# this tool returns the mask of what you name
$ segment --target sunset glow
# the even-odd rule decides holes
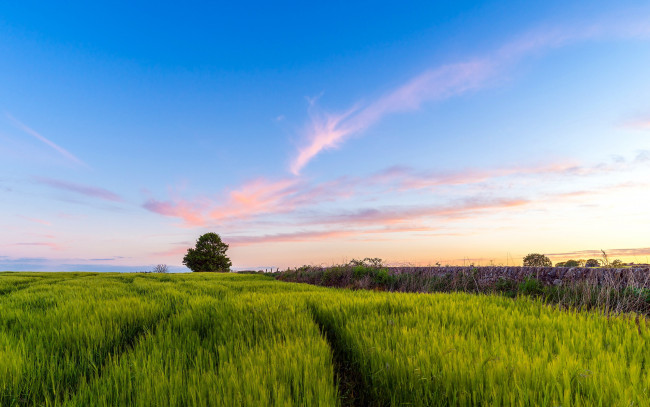
[[[552,1],[537,5],[497,2],[433,4],[426,2],[396,10],[394,4],[276,5],[207,6],[148,5],[152,10],[75,4],[34,7],[26,3],[0,6],[0,264],[0,270],[144,270],[162,262],[181,272],[183,254],[203,232],[217,232],[227,244],[234,269],[284,268],[303,265],[341,263],[353,258],[378,257],[392,264],[519,264],[529,252],[545,253],[553,260],[600,258],[602,248],[611,258],[640,263],[650,262],[650,8],[643,2],[578,2],[569,7],[565,2]]]

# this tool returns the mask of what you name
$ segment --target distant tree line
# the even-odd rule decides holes
[[[603,254],[601,259],[586,259],[588,260],[580,259],[576,260],[572,259],[562,262],[555,263],[555,267],[615,267],[613,268],[625,266],[624,264],[620,259],[616,259],[610,262],[608,257],[605,251],[601,250]],[[529,253],[523,260],[523,266],[532,267],[553,267],[551,260],[546,255],[538,253]]]

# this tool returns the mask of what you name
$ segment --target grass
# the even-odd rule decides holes
[[[0,273],[0,406],[64,405],[69,406],[194,406],[217,405],[268,406],[404,405],[437,406],[503,405],[524,406],[647,406],[650,392],[650,334],[646,320],[630,313],[607,317],[594,312],[561,310],[533,298],[454,293],[418,294],[339,290],[277,281],[267,276],[200,273],[186,275],[61,273]],[[359,277],[386,281],[383,272]],[[538,290],[534,282],[525,289]]]

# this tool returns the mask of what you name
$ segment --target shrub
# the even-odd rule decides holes
[[[636,297],[638,297],[642,300],[646,302],[650,303],[650,289],[648,288],[631,287],[627,287],[624,291],[624,295],[628,295]]]
[[[373,270],[372,279],[375,284],[380,285],[387,286],[387,288],[395,283],[396,279],[394,275],[389,274],[388,269],[384,268],[380,268],[382,269],[377,269]]]
[[[495,291],[502,293],[506,296],[511,297],[516,297],[516,284],[513,280],[500,277],[495,284]]]
[[[169,272],[168,268],[166,264],[157,264],[152,270],[153,273],[167,273]]]
[[[543,287],[542,283],[538,280],[529,276],[524,282],[520,284],[519,289],[520,293],[527,295],[538,295],[543,293]]]
[[[599,260],[595,259],[588,259],[585,263],[585,267],[599,267],[600,265],[600,264]]]

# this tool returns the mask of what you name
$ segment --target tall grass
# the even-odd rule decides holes
[[[582,268],[523,267],[384,267],[377,265],[345,264],[328,267],[314,267],[306,266],[273,274],[277,279],[287,282],[297,282],[330,287],[400,292],[464,292],[480,294],[497,294],[513,298],[522,295],[538,298],[545,302],[567,308],[596,310],[604,314],[635,312],[650,316],[650,269],[604,269]]]

